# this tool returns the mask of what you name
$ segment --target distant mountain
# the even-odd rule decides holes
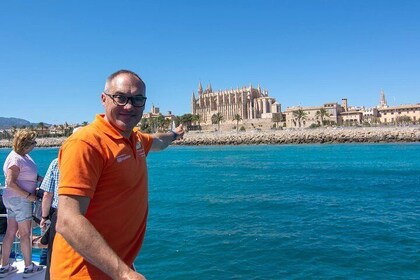
[[[14,117],[8,118],[4,117],[0,117],[0,129],[8,129],[13,127],[14,126],[18,128],[24,126],[28,127],[32,124],[35,128],[37,125],[37,124],[32,123],[26,120],[18,118],[12,118]],[[46,124],[44,125],[48,126],[48,124]]]

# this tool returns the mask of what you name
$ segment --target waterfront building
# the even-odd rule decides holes
[[[159,107],[152,105],[151,110],[152,111],[144,113],[142,118],[140,122],[139,122],[137,126],[143,131],[148,132],[167,131],[167,130],[175,128],[174,125],[176,116],[174,116],[170,110],[167,115],[163,115],[160,111]]]
[[[344,111],[347,106],[347,99],[343,99],[341,105],[335,102],[326,103],[321,106],[316,106],[304,107],[300,106],[288,107],[285,112],[285,121],[286,127],[295,128],[303,127],[308,127],[312,125],[318,125],[320,126],[324,124],[341,124],[342,120],[340,117],[340,113]],[[325,112],[324,114],[321,112]]]
[[[394,106],[388,106],[385,96],[384,92],[382,89],[380,103],[377,107],[380,123],[385,124],[401,124],[420,123],[420,103]]]
[[[200,82],[198,86],[198,97],[193,90],[191,101],[191,113],[199,116],[201,126],[209,129],[212,125],[212,116],[219,114],[221,115],[226,128],[230,127],[237,122],[233,120],[237,114],[240,116],[242,125],[256,127],[270,126],[275,122],[281,121],[281,105],[273,98],[268,96],[268,91],[262,89],[259,85],[256,89],[251,85],[247,87],[245,86],[241,88],[221,90],[213,91],[210,83],[204,91]]]
[[[379,121],[379,113],[377,108],[364,108],[360,111],[362,111],[363,117],[363,122],[366,123],[373,124],[377,124]]]
[[[391,106],[385,108],[378,109],[380,117],[380,122],[384,124],[400,124],[419,123],[420,119],[420,104],[411,104],[407,105]]]
[[[154,105],[153,103],[150,111],[151,112],[148,112],[144,113],[142,118],[148,119],[151,118],[156,118],[160,116],[162,116],[162,114],[160,112],[160,108],[155,106]]]
[[[381,89],[379,105],[375,107],[368,108],[363,106],[349,106],[347,98],[343,98],[340,104],[336,102],[325,103],[320,106],[298,106],[288,107],[282,114],[280,105],[275,99],[268,96],[267,90],[262,90],[259,86],[255,88],[251,86],[234,89],[213,91],[210,83],[204,91],[200,82],[198,88],[198,96],[193,91],[191,101],[191,110],[193,115],[197,115],[202,128],[206,130],[215,129],[215,126],[212,122],[212,116],[217,115],[222,118],[222,123],[219,123],[217,127],[224,131],[236,128],[236,124],[247,129],[269,129],[274,127],[303,128],[313,126],[336,125],[344,125],[349,126],[367,124],[401,124],[420,123],[420,104],[416,104],[393,106],[389,106],[386,99],[384,91]],[[240,115],[240,122],[234,121],[235,115]]]
[[[360,110],[348,110],[350,111],[342,112],[340,114],[340,123],[345,125],[348,126],[358,125],[362,124],[363,120],[363,112]]]

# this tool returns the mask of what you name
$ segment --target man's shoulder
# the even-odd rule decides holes
[[[140,130],[137,130],[133,132],[137,135],[138,140],[139,139],[143,139],[148,140],[150,141],[153,140],[153,135],[148,133],[141,132]]]
[[[141,145],[144,150],[146,153],[147,155],[150,150],[152,146],[153,142],[153,135],[145,133],[143,133],[138,130],[139,131],[135,131],[135,132],[137,136],[138,141],[141,142]]]
[[[101,130],[91,124],[90,124],[78,130],[77,133],[73,134],[66,139],[63,146],[67,145],[70,143],[73,145],[78,143],[82,144],[83,143],[91,144],[95,145],[96,143],[100,142],[104,139],[105,135]]]

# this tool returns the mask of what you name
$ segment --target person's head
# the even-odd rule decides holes
[[[36,139],[36,132],[26,129],[21,129],[16,132],[14,136],[13,143],[13,150],[20,155],[24,155],[29,153],[33,149],[36,144],[35,137]]]
[[[144,111],[146,98],[146,88],[145,84],[137,74],[128,70],[119,70],[108,77],[106,82],[104,91],[101,96],[102,102],[105,109],[105,120],[121,132],[123,136],[128,137],[133,129],[141,119]]]
[[[73,134],[77,132],[77,131],[83,127],[79,126],[78,127],[74,127],[72,133]]]

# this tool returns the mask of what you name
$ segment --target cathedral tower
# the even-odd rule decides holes
[[[387,108],[388,106],[385,96],[384,91],[382,88],[381,93],[380,103],[378,107],[381,108]]]

